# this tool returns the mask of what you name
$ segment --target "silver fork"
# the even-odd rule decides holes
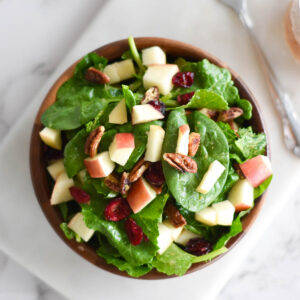
[[[281,117],[283,129],[283,133],[286,146],[296,155],[300,157],[300,123],[299,118],[291,101],[289,95],[285,92],[280,83],[264,53],[256,37],[253,27],[253,23],[249,15],[247,3],[247,0],[219,0],[223,3],[231,8],[236,12],[247,31],[251,39],[253,45],[256,50],[264,72],[272,99],[275,101],[277,109]]]

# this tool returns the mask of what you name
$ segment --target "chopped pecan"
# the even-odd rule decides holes
[[[188,153],[189,156],[194,156],[196,153],[199,147],[200,143],[200,134],[193,132],[189,135]]]
[[[104,178],[104,184],[110,189],[116,192],[120,192],[120,181],[116,174],[112,173],[111,174]]]
[[[241,116],[242,114],[243,116],[243,110],[241,108],[237,107],[231,107],[229,110],[223,111],[219,113],[218,117],[218,121],[227,122],[228,122]]]
[[[167,216],[170,221],[175,228],[183,226],[187,224],[185,219],[180,213],[176,206],[170,202],[167,202],[167,203],[164,209]]]
[[[87,71],[85,75],[86,80],[87,80],[94,83],[98,84],[102,84],[109,83],[110,81],[110,79],[108,75],[107,75],[103,72],[93,67],[90,67]]]
[[[125,172],[124,171],[121,177],[120,186],[120,191],[122,195],[125,195],[128,191],[130,188],[131,182],[130,184],[129,177],[129,173]]]
[[[148,168],[149,167],[151,163],[147,161],[144,160],[144,158],[141,158],[136,164],[131,171],[129,175],[129,181],[132,183],[138,180]]]
[[[144,104],[148,103],[150,101],[154,101],[159,100],[160,93],[158,87],[154,86],[150,88],[146,91],[142,100],[141,103]]]
[[[91,157],[93,157],[97,154],[97,150],[105,130],[105,127],[103,126],[99,126],[99,127],[93,130],[88,137],[85,144],[85,153]]]
[[[163,159],[173,167],[181,172],[197,173],[197,165],[195,161],[190,157],[182,154],[176,153],[166,153],[163,155]]]

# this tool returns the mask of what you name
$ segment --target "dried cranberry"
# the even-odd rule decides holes
[[[185,251],[197,256],[200,256],[209,253],[212,249],[212,245],[207,241],[203,239],[199,238],[194,238],[189,240],[185,248]]]
[[[162,165],[160,161],[153,163],[149,167],[144,174],[144,176],[149,183],[156,186],[160,186],[164,184],[165,180],[163,172]]]
[[[177,96],[177,101],[180,105],[184,105],[188,103],[191,99],[195,93],[194,91],[184,94],[182,94]]]
[[[125,223],[125,230],[128,236],[130,243],[135,246],[139,245],[142,242],[144,235],[142,230],[132,218],[129,218]]]
[[[104,214],[106,220],[111,221],[119,221],[129,216],[131,212],[131,210],[127,200],[121,197],[116,197],[118,198],[115,198],[106,206]]]
[[[86,193],[83,189],[82,189],[78,187],[74,186],[69,188],[71,194],[75,200],[76,202],[81,203],[88,203],[90,200],[90,195]]]
[[[164,115],[165,115],[165,105],[164,103],[159,101],[160,100],[152,100],[147,103],[148,104],[149,104],[155,108],[155,109],[159,111]]]
[[[194,80],[194,73],[192,72],[179,72],[175,74],[172,79],[172,82],[175,86],[182,87],[186,88],[191,86],[193,84]]]

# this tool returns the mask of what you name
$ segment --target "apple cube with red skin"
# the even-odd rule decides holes
[[[188,151],[189,137],[190,129],[188,124],[183,124],[185,125],[180,126],[178,130],[178,135],[177,142],[176,153],[182,154],[184,155],[188,155]]]
[[[137,105],[133,106],[131,114],[132,114],[132,123],[133,125],[138,124],[145,123],[156,120],[163,119],[164,117],[164,115],[159,111],[149,104],[143,104],[141,105]]]
[[[242,171],[245,176],[249,181],[254,188],[259,186],[262,183],[269,177],[272,175],[272,168],[271,163],[268,157],[266,156],[260,155],[255,157],[254,157],[239,165]]]
[[[89,174],[92,178],[102,178],[108,176],[113,170],[115,166],[114,162],[111,159],[109,155],[108,151],[106,151],[99,154],[98,154],[92,158],[88,158],[84,160],[84,163]]]
[[[230,191],[228,196],[228,200],[234,205],[235,209],[236,213],[237,212],[249,209],[253,206],[254,196],[254,189],[250,182],[246,179],[239,179],[233,186]]]
[[[65,171],[61,172],[63,173],[60,173],[55,182],[54,188],[53,188],[50,200],[50,204],[52,205],[56,205],[65,202],[72,200],[73,198],[69,190],[70,187],[74,186],[74,182],[73,179],[68,177]]]
[[[123,166],[125,165],[129,158],[135,147],[134,135],[131,133],[117,133],[114,137],[114,141],[110,144],[109,149],[109,153],[111,160]]]
[[[127,200],[130,206],[134,213],[138,213],[140,211],[146,206],[156,197],[156,193],[152,187],[151,188],[150,184],[142,177],[132,184],[132,186],[129,191],[127,198]]]
[[[84,221],[83,213],[79,212],[71,219],[67,226],[77,234],[86,242],[91,238],[94,233],[94,230],[87,227]]]

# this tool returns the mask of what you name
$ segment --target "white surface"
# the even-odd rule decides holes
[[[269,246],[251,253],[238,280],[232,280],[220,298],[237,299],[242,293],[244,298],[275,299],[279,296],[288,295],[290,299],[296,298],[299,291],[297,280],[299,276],[300,257],[294,249],[299,249],[299,235],[295,229],[298,225],[296,220],[298,207],[290,205],[283,212],[282,207],[290,198],[292,191],[291,186],[297,187],[295,171],[299,166],[299,161],[290,156],[282,147],[279,123],[265,88],[260,70],[246,35],[233,14],[214,1],[202,1],[186,1],[184,6],[172,6],[169,1],[165,1],[163,11],[168,9],[170,13],[167,19],[162,13],[157,15],[154,24],[152,17],[160,2],[152,1],[147,12],[134,14],[134,24],[124,18],[125,12],[137,8],[136,1],[111,1],[102,11],[90,31],[86,33],[77,46],[73,47],[71,53],[51,78],[44,90],[35,99],[30,111],[8,137],[0,151],[0,186],[3,193],[0,201],[5,209],[0,211],[0,247],[16,260],[62,292],[72,298],[89,297],[88,293],[110,292],[108,299],[112,298],[123,289],[123,298],[136,298],[141,292],[144,299],[162,296],[162,290],[187,297],[187,291],[192,292],[195,285],[201,289],[204,300],[217,294],[264,229],[278,212],[282,215],[256,247]],[[160,282],[148,282],[122,279],[104,272],[84,262],[58,239],[45,220],[32,194],[28,172],[27,160],[28,154],[24,155],[24,149],[28,149],[28,143],[33,116],[48,87],[52,84],[55,77],[72,61],[86,52],[106,42],[130,35],[154,35],[171,37],[197,45],[217,55],[240,73],[260,102],[268,121],[273,153],[273,161],[277,175],[274,179],[267,203],[254,227],[238,246],[223,259],[202,272],[182,278]],[[45,24],[38,30],[24,22],[24,32],[40,32],[39,38],[29,40],[42,50],[32,53],[32,47],[24,46],[22,53],[22,64],[20,64],[17,47],[22,39],[1,45],[1,57],[7,55],[10,59],[3,61],[9,73],[1,74],[1,104],[0,121],[9,124],[20,115],[40,84],[50,75],[39,70],[33,71],[37,61],[41,60],[45,68],[52,68],[70,45],[70,31],[47,29]],[[255,0],[250,3],[250,7],[255,13],[255,22],[260,26],[259,33],[261,39],[269,50],[269,56],[277,71],[292,96],[299,94],[297,83],[300,74],[284,44],[280,20],[288,1],[275,2],[270,0],[262,2]],[[36,24],[44,24],[49,11],[53,11],[52,17],[56,17],[55,22],[49,18],[57,29],[66,28],[83,21],[83,2],[78,2],[78,6],[74,13],[79,13],[68,23],[62,16],[69,14],[68,5],[57,5],[57,9],[47,7],[46,12],[41,9]],[[19,18],[11,18],[8,12],[17,13],[12,7],[12,3],[16,5],[16,1],[4,1],[0,4],[7,7],[1,10],[1,21],[12,27],[12,21]],[[55,39],[57,43],[48,43],[46,48],[41,37],[45,31],[49,40]],[[0,296],[4,295],[5,287],[14,286],[13,283],[0,286]],[[6,190],[12,182],[18,182],[17,188]],[[79,289],[85,281],[89,281],[89,289]],[[278,266],[285,275],[280,274],[273,266]],[[102,289],[103,286],[118,287],[118,289]],[[185,289],[178,292],[177,286],[183,285]],[[54,2],[39,2],[41,6]],[[1,126],[0,131],[6,132],[6,127]],[[16,222],[17,216],[22,216],[21,221]],[[6,27],[1,25],[2,34],[8,36],[2,29]],[[99,34],[100,27],[107,29]],[[105,25],[111,24],[109,32]],[[23,9],[34,9],[28,5]],[[90,13],[96,10],[96,3]],[[117,22],[109,22],[113,17]],[[135,24],[145,24],[138,28]],[[278,238],[275,242],[270,237]],[[22,285],[28,288],[29,283]],[[57,13],[58,6],[61,14]],[[10,274],[3,277],[10,278]],[[19,172],[9,171],[15,169]]]

